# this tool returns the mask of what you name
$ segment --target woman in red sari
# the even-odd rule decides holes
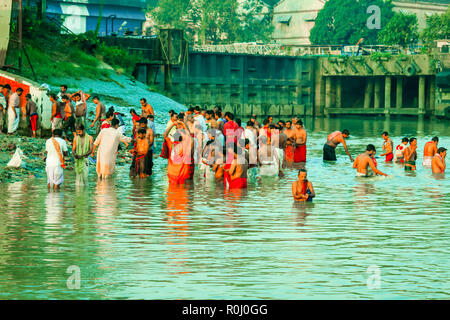
[[[170,184],[184,184],[187,179],[190,179],[191,168],[192,162],[193,140],[191,134],[188,127],[181,121],[179,120],[166,129],[164,136],[165,141],[169,150],[169,154],[167,172]],[[175,126],[177,127],[177,132],[174,136],[174,142],[168,136],[169,131]]]

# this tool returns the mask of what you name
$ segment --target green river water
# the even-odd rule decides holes
[[[110,181],[96,182],[95,167],[91,168],[89,188],[76,190],[74,172],[66,172],[61,193],[47,192],[45,176],[11,184],[0,184],[0,299],[423,299],[448,299],[450,292],[450,235],[450,186],[448,175],[433,177],[430,169],[422,167],[423,144],[437,134],[440,138],[440,146],[450,147],[449,121],[386,120],[366,118],[306,119],[305,124],[309,134],[307,170],[317,194],[312,204],[294,204],[290,188],[298,170],[286,169],[284,178],[250,179],[248,189],[242,193],[224,192],[223,186],[205,182],[197,175],[193,187],[169,187],[166,172],[166,159],[155,159],[154,175],[145,181],[129,180],[128,167],[118,167],[116,176]],[[351,163],[340,145],[337,150],[338,160],[336,164],[322,163],[322,147],[328,133],[345,128],[350,129],[349,148],[354,157],[363,151],[368,143],[375,144],[379,156],[382,143],[381,132],[388,129],[396,146],[404,136],[418,138],[418,171],[407,174],[400,165],[385,163],[378,157],[379,169],[393,176],[389,178],[355,178]],[[70,279],[74,268],[80,271],[80,286],[74,288]]]

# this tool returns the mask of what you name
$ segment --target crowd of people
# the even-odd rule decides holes
[[[230,112],[223,112],[219,106],[209,111],[196,106],[180,113],[171,110],[164,134],[163,146],[159,156],[167,160],[167,174],[170,184],[190,184],[196,171],[204,178],[221,183],[228,189],[242,189],[247,187],[248,176],[284,176],[283,168],[298,167],[298,180],[292,184],[293,198],[298,201],[311,201],[315,196],[313,185],[307,178],[306,164],[307,158],[307,133],[302,121],[294,116],[291,120],[274,122],[271,115],[259,123],[255,114],[244,124]],[[76,183],[80,186],[87,183],[89,164],[96,155],[96,171],[99,179],[107,179],[114,173],[118,151],[122,142],[133,155],[130,171],[130,177],[143,179],[152,176],[155,135],[154,110],[144,97],[140,100],[141,108],[140,113],[130,110],[133,127],[131,137],[125,135],[124,115],[111,108],[107,109],[97,95],[91,98],[96,106],[95,116],[90,126],[96,133],[95,139],[86,132],[87,102],[91,96],[81,91],[69,94],[64,84],[58,94],[49,94],[53,105],[51,114],[52,136],[46,143],[46,168],[48,179],[48,188],[58,189],[63,181],[64,157],[68,155],[68,144],[72,147],[72,154],[75,160]],[[336,161],[336,149],[341,143],[356,171],[356,177],[369,177],[377,175],[388,175],[377,168],[376,149],[373,144],[367,145],[366,151],[353,159],[344,140],[351,134],[347,129],[330,133],[323,147],[323,161]],[[416,170],[417,150],[417,138],[403,138],[401,143],[394,149],[394,144],[388,132],[383,132],[382,155],[386,162],[394,162],[404,166],[406,171]],[[425,144],[423,167],[430,167],[433,173],[443,173],[446,167],[445,160],[447,149],[438,146],[438,136]],[[8,98],[8,133],[13,133],[17,128],[17,102],[22,92],[20,87],[14,94],[6,84],[2,89],[3,95]],[[32,135],[36,135],[37,111],[30,97],[27,101],[26,114],[29,119]]]

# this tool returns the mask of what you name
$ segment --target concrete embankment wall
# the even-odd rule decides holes
[[[248,116],[252,114],[279,117],[314,115],[314,57],[263,56],[258,55],[190,52],[185,63],[170,67],[170,97],[188,106],[199,105],[208,109],[220,105],[224,111],[229,111],[242,116]],[[137,75],[138,80],[146,81],[164,90],[164,67],[138,66]]]

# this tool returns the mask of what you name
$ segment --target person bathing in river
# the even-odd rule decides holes
[[[86,101],[90,99],[90,95],[79,90],[79,91],[69,96],[69,98],[75,102],[75,120],[76,124],[81,124],[85,125],[85,120],[87,112],[87,105]]]
[[[146,165],[145,160],[148,153],[150,149],[149,141],[146,137],[147,132],[145,128],[140,128],[137,132],[137,136],[133,151],[134,155],[133,160],[133,164],[130,169],[130,176],[134,178],[138,176],[142,179],[148,177],[146,173]]]
[[[439,138],[436,136],[432,138],[432,140],[427,142],[424,147],[423,162],[422,166],[427,167],[431,167],[432,160],[435,154],[437,153],[438,147]]]
[[[405,147],[404,155],[405,167],[405,171],[415,171],[416,169],[417,151],[416,153],[417,145],[417,139],[415,138],[410,138],[409,141],[410,145],[406,148]]]
[[[63,182],[64,180],[64,173],[65,165],[64,156],[68,156],[68,149],[65,140],[61,139],[62,131],[61,129],[55,129],[51,138],[46,141],[46,150],[47,154],[46,159],[47,186],[49,191],[52,186],[54,190],[58,190]]]
[[[112,176],[114,172],[116,163],[117,153],[118,147],[120,142],[124,143],[128,148],[128,144],[131,142],[131,138],[123,136],[118,130],[119,124],[119,120],[114,118],[111,122],[111,127],[101,130],[94,143],[94,146],[92,154],[94,155],[98,146],[98,152],[96,168],[97,174],[99,179],[106,179]]]
[[[294,162],[297,163],[305,163],[306,161],[306,152],[307,134],[305,128],[304,128],[302,120],[297,120],[296,122],[294,131],[295,131],[294,137],[295,139],[295,143]]]
[[[311,182],[307,180],[307,173],[306,169],[301,169],[299,170],[298,175],[298,180],[293,182],[292,186],[292,190],[293,196],[295,201],[304,201],[302,202],[311,201],[315,196],[315,194],[313,186]]]
[[[338,146],[341,142],[347,154],[352,162],[354,161],[349,152],[346,144],[345,139],[349,137],[349,132],[346,128],[342,132],[338,131],[336,131],[328,135],[327,140],[328,141],[324,144],[323,151],[323,160],[326,161],[337,161],[336,157],[335,150],[337,146]]]
[[[247,177],[248,163],[245,157],[244,150],[236,145],[231,145],[227,147],[228,151],[227,154],[233,152],[234,158],[230,164],[226,164],[224,170],[224,184],[225,188],[232,189],[243,189],[247,188]]]
[[[154,143],[154,131],[150,128],[148,128],[148,122],[146,118],[141,118],[138,123],[140,129],[144,129],[146,132],[146,138],[148,142],[149,148],[147,152],[146,153],[144,160],[145,164],[144,169],[144,173],[147,177],[152,175],[153,161],[153,156],[152,147]]]
[[[370,144],[366,146],[366,152],[358,155],[353,164],[353,168],[357,169],[356,177],[369,177],[375,175],[381,175],[386,176],[388,175],[378,170],[372,158],[376,151],[374,145]],[[373,173],[369,172],[369,167],[373,172]]]
[[[409,140],[407,137],[403,138],[401,144],[399,144],[396,148],[394,160],[395,163],[404,163],[404,151],[407,147]]]
[[[272,146],[270,138],[265,135],[259,137],[260,147],[258,151],[258,155],[259,171],[261,176],[277,176],[282,174],[280,166],[279,154],[276,149]]]
[[[76,185],[79,186],[83,185],[87,185],[88,180],[89,166],[89,162],[88,158],[93,150],[93,139],[90,135],[86,134],[84,125],[78,124],[76,128],[76,134],[74,137],[72,151],[75,161]]]
[[[170,184],[185,184],[186,180],[190,180],[191,169],[190,167],[192,163],[194,144],[194,140],[192,137],[188,126],[183,122],[184,114],[180,113],[177,121],[169,126],[166,130],[163,135],[169,150],[169,155],[167,169],[167,173]],[[171,140],[168,135],[171,129],[176,126],[177,130],[174,136],[174,141]]]
[[[64,114],[62,126],[63,126],[63,133],[67,142],[68,142],[69,132],[72,133],[73,137],[74,138],[76,134],[75,125],[74,107],[69,98],[67,95],[63,95],[62,98],[61,106],[64,110],[63,114]]]
[[[440,147],[437,151],[432,160],[431,164],[432,172],[433,174],[440,173],[444,173],[445,171],[446,166],[445,159],[447,153],[447,149],[443,147]]]
[[[384,140],[382,150],[385,152],[380,155],[381,157],[384,156],[385,156],[385,162],[390,162],[392,161],[394,156],[393,149],[393,142],[390,138],[388,132],[387,133],[386,131],[382,133],[382,137]]]

